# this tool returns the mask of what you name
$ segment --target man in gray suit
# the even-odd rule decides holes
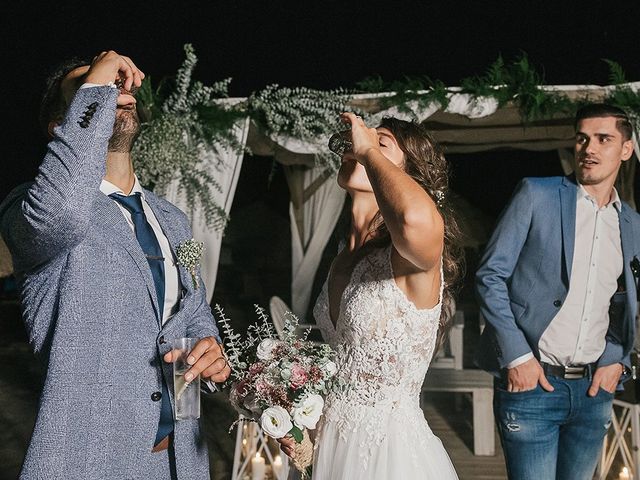
[[[111,51],[101,53],[88,65],[71,65],[50,80],[42,110],[52,140],[34,183],[16,188],[0,206],[0,231],[11,251],[22,297],[23,316],[32,346],[45,365],[46,373],[36,423],[21,473],[23,479],[209,479],[207,451],[198,420],[172,421],[173,394],[171,338],[200,337],[190,357],[192,379],[199,373],[208,381],[225,381],[230,371],[220,346],[220,339],[200,278],[195,286],[188,270],[176,263],[176,247],[192,238],[188,220],[178,208],[140,187],[132,166],[130,151],[140,127],[132,92],[139,87],[144,76],[131,59]]]

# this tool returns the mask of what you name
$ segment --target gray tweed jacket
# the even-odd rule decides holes
[[[109,86],[78,90],[62,125],[57,128],[34,183],[16,188],[0,206],[0,231],[10,249],[21,291],[24,320],[32,347],[45,364],[46,372],[36,423],[20,476],[24,479],[170,479],[168,452],[151,453],[158,425],[161,402],[152,400],[153,392],[160,392],[163,375],[173,396],[172,370],[160,357],[169,350],[171,338],[219,336],[202,284],[195,290],[189,273],[179,266],[183,291],[178,312],[162,327],[158,314],[158,302],[150,269],[138,242],[118,207],[98,189],[104,175],[107,146],[114,124],[117,91]],[[178,479],[209,479],[207,450],[198,421],[176,421],[174,439]],[[147,191],[146,196],[174,251],[178,244],[192,237],[187,217],[175,206]]]

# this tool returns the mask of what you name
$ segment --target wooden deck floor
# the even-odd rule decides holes
[[[499,440],[496,435],[496,456],[474,456],[473,451],[472,416],[470,400],[468,395],[435,392],[429,394],[425,404],[425,416],[432,430],[442,441],[456,469],[461,480],[506,480],[507,476]]]

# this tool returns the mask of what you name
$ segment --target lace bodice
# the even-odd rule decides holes
[[[378,443],[384,439],[384,424],[389,415],[399,414],[406,421],[425,421],[419,406],[420,390],[434,351],[441,309],[443,285],[441,280],[440,299],[436,306],[429,309],[418,309],[397,285],[394,278],[391,261],[392,246],[370,252],[357,263],[340,301],[339,314],[335,329],[330,317],[327,279],[314,309],[314,315],[325,339],[337,352],[338,378],[339,388],[327,398],[325,413],[326,420],[336,422],[345,433],[363,428],[370,433],[370,439]]]

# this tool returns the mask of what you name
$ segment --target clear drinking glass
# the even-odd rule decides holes
[[[197,338],[179,338],[172,341],[172,349],[179,354],[173,364],[174,393],[175,405],[175,420],[194,419],[200,418],[200,374],[190,382],[186,382],[184,375],[192,367],[187,362],[187,358],[199,339]]]
[[[330,137],[328,144],[329,150],[341,157],[347,152],[349,152],[352,150],[353,144],[351,140],[351,130],[344,130],[346,131],[341,131],[334,134]]]

